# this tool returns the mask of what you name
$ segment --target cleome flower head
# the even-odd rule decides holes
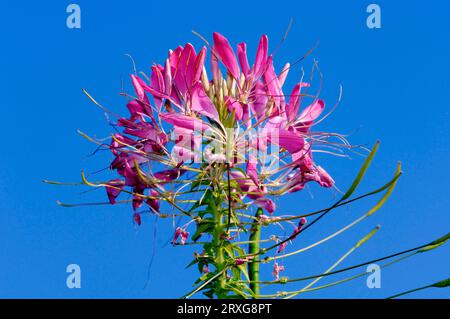
[[[197,52],[190,43],[170,51],[165,62],[151,66],[151,76],[131,74],[131,81],[135,91],[127,105],[129,116],[117,119],[122,131],[113,135],[109,148],[115,157],[110,166],[119,176],[105,185],[109,200],[113,205],[124,188],[133,195],[132,205],[135,211],[146,205],[151,213],[159,213],[161,200],[175,203],[181,196],[180,190],[187,185],[183,177],[188,172],[190,181],[214,184],[216,179],[230,181],[230,201],[234,206],[255,204],[271,214],[277,209],[272,197],[302,190],[308,182],[315,182],[324,187],[330,188],[335,184],[330,175],[312,159],[315,146],[327,146],[326,139],[331,135],[313,131],[313,127],[325,109],[324,101],[314,96],[309,106],[302,103],[310,84],[300,80],[286,95],[283,89],[290,67],[289,62],[280,72],[275,70],[273,56],[269,54],[268,39],[264,34],[260,39],[253,64],[249,63],[245,42],[238,44],[236,52],[225,37],[216,32],[213,36],[213,44],[208,43]],[[211,167],[226,167],[213,176]],[[206,73],[209,62],[210,74]]]

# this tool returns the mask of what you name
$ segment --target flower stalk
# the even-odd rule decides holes
[[[217,297],[221,299],[226,297],[226,281],[225,262],[224,249],[223,245],[224,239],[224,231],[223,216],[222,212],[221,207],[220,197],[218,197],[218,201],[211,200],[211,206],[213,210],[214,228],[212,232],[213,236],[212,240],[215,253],[215,258],[214,262],[216,269],[216,273],[222,273],[219,277],[217,281],[217,287],[216,291]]]
[[[259,258],[258,254],[260,249],[261,231],[261,225],[260,218],[264,211],[260,208],[258,208],[255,217],[256,219],[251,228],[250,233],[249,242],[250,240],[249,247],[249,255],[255,255],[255,257],[252,261],[248,263],[248,269],[250,284],[250,288],[254,295],[255,296],[260,295],[259,278],[260,267]]]

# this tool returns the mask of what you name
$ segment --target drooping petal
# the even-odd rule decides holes
[[[173,131],[174,134],[175,144],[171,152],[172,156],[177,163],[185,162],[200,161],[201,159],[201,155],[199,151],[197,151],[201,149],[202,138],[200,134],[196,134],[191,130],[186,129],[178,127],[175,127]]]
[[[319,179],[318,178],[318,183],[323,187],[329,188],[333,186],[335,182],[334,181],[332,177],[320,166],[317,166],[317,172]]]
[[[279,129],[273,129],[269,131],[268,137],[270,142],[274,144],[284,148],[291,154],[298,152],[304,147],[304,138],[299,134],[295,132],[281,128]]]
[[[125,185],[125,181],[119,179],[115,179],[110,181],[106,184],[109,186],[105,187],[106,189],[107,195],[111,204],[115,204],[116,202],[116,198],[118,197],[122,190]],[[107,187],[110,186],[112,187]]]
[[[159,211],[160,205],[158,199],[154,198],[149,198],[146,203],[148,204],[153,211],[154,212],[158,213]],[[149,195],[153,197],[156,197],[160,194],[154,190],[150,190]]]
[[[134,213],[133,216],[133,221],[136,225],[141,226],[142,222],[141,215],[138,213]]]
[[[258,120],[265,115],[268,98],[266,94],[262,84],[259,82],[257,82],[254,88],[251,93],[253,97],[250,102],[249,104],[252,111],[256,116]]]
[[[160,181],[165,182],[170,182],[178,178],[182,175],[183,175],[185,171],[177,168],[173,169],[170,169],[161,171],[154,174],[154,177]]]
[[[214,49],[217,54],[222,62],[230,73],[235,79],[239,79],[239,75],[240,73],[239,68],[236,57],[231,46],[226,38],[220,34],[215,31],[213,35],[214,45]]]
[[[138,100],[133,100],[129,102],[128,102],[126,106],[129,111],[131,116],[130,119],[130,120],[134,122],[137,119],[141,117],[145,114],[145,109],[143,103]]]
[[[324,101],[319,99],[320,100],[318,100],[314,102],[304,110],[303,111],[296,122],[307,123],[311,123],[318,118],[323,111],[325,106],[325,105]]]
[[[248,162],[247,160],[246,171],[247,175],[251,178],[254,183],[254,184],[258,186],[260,182],[259,179],[257,171],[257,162],[256,158],[252,155],[250,155]]]
[[[158,141],[158,137],[156,128],[150,123],[144,122],[139,122],[132,125],[134,126],[129,126],[125,128],[124,133],[127,134],[135,136],[143,139],[147,139],[153,141]]]
[[[227,97],[226,100],[226,104],[230,113],[234,111],[235,117],[237,120],[241,120],[243,117],[243,106],[239,101],[232,97]]]
[[[200,119],[182,114],[174,113],[162,113],[159,115],[161,119],[175,126],[176,126],[190,130],[195,131],[203,131],[207,130],[210,126],[206,123]]]
[[[269,214],[273,214],[276,209],[276,205],[275,204],[271,199],[265,198],[259,198],[256,200],[256,204],[260,207],[266,210]]]
[[[133,193],[132,205],[134,210],[136,210],[142,206],[144,199],[141,195],[143,195],[143,191],[145,191],[140,187],[139,183],[138,185],[137,183],[133,189]]]
[[[240,171],[234,170],[230,172],[230,174],[235,181],[236,181],[243,192],[247,192],[249,187],[248,180],[247,182],[246,176]]]
[[[219,120],[219,116],[216,108],[204,90],[203,85],[199,82],[194,85],[192,90],[191,101],[191,110],[197,112],[214,120],[218,122]]]

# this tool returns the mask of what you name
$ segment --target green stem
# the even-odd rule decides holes
[[[394,299],[398,297],[412,293],[418,291],[426,289],[433,287],[433,285],[428,285],[426,286],[414,289],[401,293],[388,297],[387,299]]]
[[[250,262],[248,262],[248,269],[250,284],[250,288],[253,292],[256,297],[260,294],[259,279],[259,269],[260,265],[259,260],[260,240],[261,232],[261,225],[259,221],[259,217],[264,212],[259,207],[255,215],[256,219],[252,226],[250,233],[249,244],[249,255],[255,255],[254,259]]]
[[[219,273],[223,272],[217,280],[218,286],[217,284],[216,294],[219,299],[224,299],[227,295],[225,285],[226,287],[226,280],[225,263],[223,243],[223,237],[222,239],[224,229],[223,218],[220,208],[220,203],[216,203],[213,199],[211,205],[213,209],[214,219],[213,244],[215,251],[215,260],[216,272]]]

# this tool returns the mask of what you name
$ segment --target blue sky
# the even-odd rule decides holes
[[[351,143],[370,146],[379,138],[383,144],[359,192],[371,190],[390,178],[399,159],[403,162],[404,174],[388,203],[375,215],[340,237],[286,262],[286,275],[293,277],[315,274],[327,268],[360,238],[378,224],[383,226],[376,236],[341,265],[346,266],[429,242],[449,231],[448,165],[449,161],[450,46],[448,41],[450,2],[434,1],[425,5],[420,1],[378,1],[382,9],[382,29],[368,30],[366,23],[368,1],[304,1],[248,2],[239,1],[157,2],[129,0],[125,2],[93,1],[73,1],[81,6],[82,30],[67,29],[66,22],[68,1],[34,2],[25,5],[10,1],[2,6],[0,25],[2,44],[0,54],[3,150],[0,164],[0,297],[115,298],[133,298],[178,297],[189,290],[197,275],[195,269],[183,269],[192,257],[193,248],[172,247],[167,243],[172,233],[171,221],[146,217],[141,228],[136,229],[131,222],[132,208],[123,206],[84,207],[68,209],[57,206],[54,201],[79,202],[106,200],[103,191],[83,193],[86,189],[74,187],[59,187],[43,184],[42,179],[78,181],[81,168],[91,172],[105,167],[109,157],[104,154],[92,157],[93,145],[76,133],[77,128],[101,138],[111,133],[102,113],[87,100],[80,89],[85,88],[99,100],[113,110],[126,114],[124,100],[118,93],[132,71],[132,64],[125,54],[132,54],[139,70],[148,70],[153,62],[163,62],[169,49],[189,41],[200,47],[201,41],[190,31],[194,29],[210,39],[213,31],[220,31],[234,44],[246,40],[250,53],[254,51],[261,33],[268,34],[272,50],[282,36],[291,18],[295,21],[288,38],[277,53],[277,68],[300,57],[320,40],[320,46],[301,66],[310,70],[314,58],[318,60],[324,77],[323,97],[331,107],[343,85],[343,102],[328,120],[321,125],[321,129],[349,134]],[[425,255],[419,256],[382,271],[382,288],[367,289],[364,278],[327,290],[306,294],[304,298],[379,298],[441,280],[449,277],[450,249],[449,245]],[[336,211],[294,244],[298,248],[325,236],[364,213],[373,199]],[[296,210],[300,213],[326,206],[336,198],[336,193],[311,186],[311,191],[291,196],[279,203],[279,212]],[[316,159],[330,172],[343,190],[349,184],[363,161],[363,157],[353,156],[352,160],[321,156]],[[80,265],[82,272],[82,289],[67,289],[66,284],[66,266],[72,263]],[[450,289],[421,291],[410,296],[420,298],[450,298]],[[292,70],[286,86],[292,86],[300,70]],[[144,288],[153,251],[155,256],[149,275],[150,282]],[[264,276],[270,277],[271,266],[263,269]],[[299,283],[291,289],[303,287]]]

